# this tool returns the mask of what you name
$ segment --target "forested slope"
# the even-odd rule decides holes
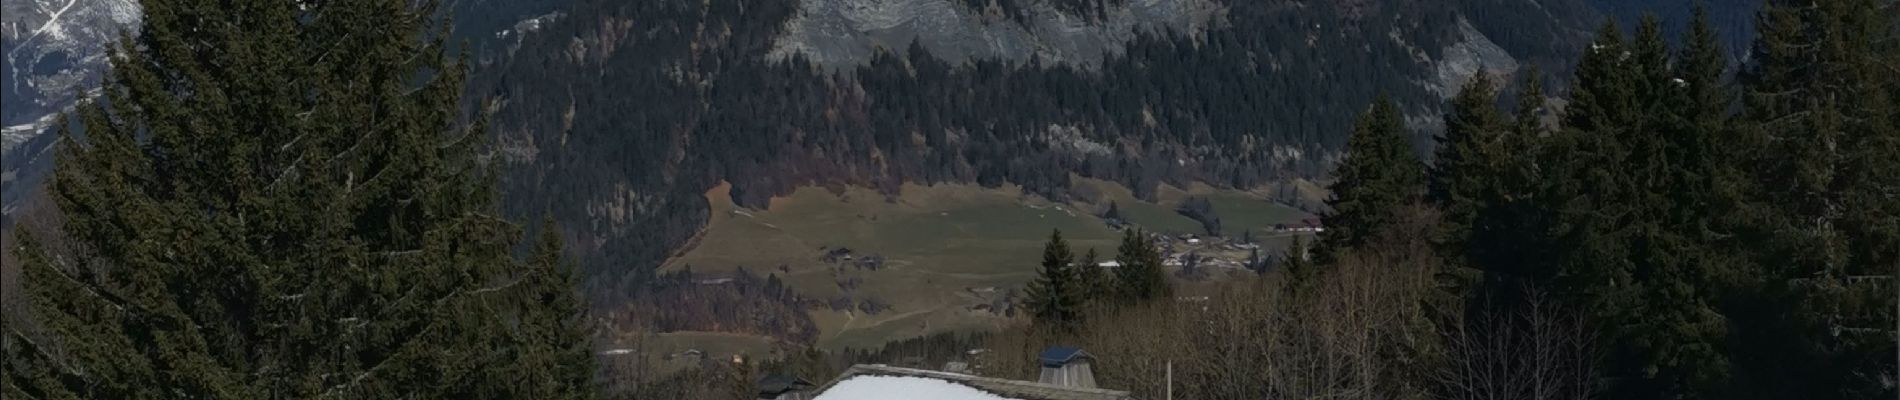
[[[665,0],[637,2],[580,1],[521,41],[512,56],[492,61],[472,84],[487,100],[502,156],[508,161],[507,208],[517,217],[551,212],[578,243],[590,290],[611,305],[651,276],[651,268],[705,224],[704,191],[722,180],[733,183],[733,199],[752,208],[801,185],[846,183],[894,190],[903,182],[1014,183],[1050,198],[1063,198],[1071,173],[1121,182],[1145,196],[1160,182],[1200,181],[1219,186],[1257,187],[1299,178],[1320,178],[1342,145],[1349,118],[1380,92],[1397,99],[1422,153],[1443,102],[1464,78],[1481,69],[1507,75],[1527,64],[1561,72],[1602,14],[1577,1],[1464,0],[1452,3],[1387,0],[1334,2],[1232,1],[1201,7],[1165,7],[1185,0],[1103,1],[1099,4],[1032,0],[942,3],[976,26],[892,36],[869,32],[842,46],[871,46],[871,56],[861,63],[838,63],[836,54],[787,53],[785,27],[846,23],[808,15],[799,1]],[[1064,56],[1060,49],[991,54],[958,50],[957,38],[929,32],[992,32],[1014,29],[1039,32],[1053,20],[1093,29],[1140,10],[1207,10],[1204,23],[1136,25],[1123,43],[1103,43],[1100,61]],[[945,23],[922,13],[879,25],[914,27]]]

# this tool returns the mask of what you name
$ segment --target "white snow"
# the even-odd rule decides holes
[[[43,116],[32,122],[0,128],[0,151],[11,151],[14,147],[35,137],[45,131],[56,123],[60,114],[54,113]]]
[[[917,377],[875,376],[856,376],[836,384],[813,400],[881,400],[899,398],[914,400],[1016,400],[995,395],[970,387],[943,380]]]
[[[64,31],[59,29],[59,21],[79,0],[72,0],[51,14],[47,21],[33,31],[31,35],[21,42],[30,42],[34,39],[42,35],[50,32],[54,38],[64,38]],[[16,47],[13,52],[18,52],[20,48]]]

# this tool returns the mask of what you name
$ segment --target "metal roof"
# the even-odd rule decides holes
[[[803,379],[788,375],[776,373],[772,373],[764,376],[757,383],[758,391],[762,394],[779,394],[794,390],[808,389],[814,385]]]
[[[1079,358],[1093,358],[1079,348],[1067,346],[1053,346],[1046,349],[1040,353],[1039,359],[1043,366],[1050,367],[1059,367]]]

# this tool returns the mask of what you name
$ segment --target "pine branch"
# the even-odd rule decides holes
[[[78,279],[66,273],[63,269],[52,266],[44,266],[44,268],[52,271],[63,279],[76,285],[89,294],[122,312],[126,311],[128,307],[123,305],[124,299],[113,296],[109,296],[96,289],[96,285],[78,280]],[[145,312],[150,312],[141,308],[138,311]]]
[[[24,342],[30,347],[41,357],[59,367],[66,374],[81,377],[89,377],[85,372],[79,371],[63,360],[61,358],[47,352],[44,347],[19,330],[17,326],[9,325],[7,329],[10,335]]]
[[[265,191],[271,190],[286,177],[298,170],[298,164],[300,164],[304,158],[304,155],[300,155],[292,161],[290,166],[279,172],[273,180],[264,187]]]
[[[390,361],[395,359],[406,349],[415,343],[416,339],[425,333],[420,333],[405,340],[403,345],[394,350],[391,355],[377,362],[377,364],[359,374],[348,383],[334,386],[317,397],[322,398],[332,398],[343,390],[352,388],[360,383],[364,379],[386,366]],[[462,295],[474,295],[495,292],[511,288],[527,279],[516,279],[506,284],[492,287],[486,287],[470,291],[464,291],[459,289],[432,301],[438,306],[450,299]],[[337,320],[339,323],[356,319],[352,317]],[[355,326],[359,327],[367,324],[367,322],[362,322]],[[431,327],[435,326],[432,322]]]
[[[1804,110],[1779,116],[1771,120],[1760,123],[1760,125],[1766,126],[1779,125],[1791,122],[1795,122],[1799,118],[1804,118],[1812,114],[1812,110]]]
[[[421,253],[422,249],[412,249],[410,250],[388,251],[379,252],[374,254],[387,258],[392,258],[412,255]]]

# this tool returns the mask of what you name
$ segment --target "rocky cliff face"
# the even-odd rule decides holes
[[[780,59],[797,53],[828,69],[866,64],[878,48],[900,52],[914,41],[925,47],[930,53],[955,64],[971,59],[998,59],[1018,63],[1035,59],[1047,65],[1060,63],[1087,67],[1097,64],[1105,55],[1118,53],[1139,33],[1158,35],[1168,33],[1192,35],[1204,31],[1221,16],[1224,7],[1209,0],[1137,0],[1111,5],[1100,15],[1080,15],[1060,11],[1046,2],[1026,2],[1025,19],[1008,18],[993,8],[972,8],[957,0],[803,0],[796,15],[786,25],[769,57]]]
[[[122,31],[135,31],[140,20],[140,10],[135,0],[0,0],[0,104],[0,154],[0,208],[9,216],[17,202],[30,188],[37,185],[50,165],[49,149],[53,141],[45,137],[59,113],[71,107],[81,96],[94,91],[107,64],[106,51]]]
[[[1507,75],[1515,73],[1520,66],[1517,60],[1507,51],[1499,46],[1471,25],[1469,21],[1462,18],[1458,20],[1457,40],[1443,49],[1441,59],[1432,62],[1436,67],[1436,80],[1424,82],[1426,86],[1442,97],[1448,99],[1456,95],[1463,83],[1472,76],[1481,71],[1492,74]]]
[[[106,63],[105,52],[122,30],[135,29],[141,17],[135,0],[3,0],[0,8],[0,51],[5,55],[0,60],[0,97],[7,107],[0,114],[0,123],[6,126],[5,148],[9,149],[25,141],[33,130],[27,127],[70,105],[76,94],[94,88]]]

